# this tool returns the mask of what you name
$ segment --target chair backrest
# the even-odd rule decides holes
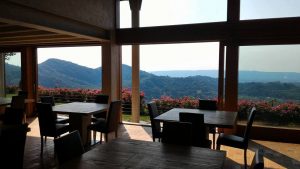
[[[47,103],[37,103],[36,105],[37,109],[39,124],[40,132],[41,136],[50,136],[54,137],[56,134],[56,118],[57,118],[55,113],[53,113],[51,104]]]
[[[199,114],[184,112],[180,112],[179,115],[180,122],[188,122],[192,124],[192,136],[193,146],[207,147],[208,135],[208,128],[205,126],[204,121],[204,114]]]
[[[155,137],[159,135],[161,131],[161,129],[160,122],[154,120],[154,118],[158,116],[159,115],[156,104],[155,102],[151,102],[147,104],[148,109],[150,117],[152,131],[152,135]]]
[[[52,106],[56,106],[55,105],[54,97],[52,96],[41,96],[40,99],[42,103],[48,103],[52,105]]]
[[[263,149],[259,149],[255,151],[255,155],[253,159],[251,164],[250,169],[263,169],[264,167],[264,157],[263,159],[264,155],[264,151]]]
[[[75,157],[77,157],[83,154],[84,152],[83,144],[78,130],[76,130],[63,136],[58,138],[54,139],[55,148],[57,157],[59,164],[61,164]]]
[[[108,95],[100,94],[101,95],[96,95],[95,99],[95,103],[106,104],[110,103],[109,102],[109,96]]]
[[[28,92],[26,91],[21,91],[23,90],[19,91],[18,92],[18,96],[22,96],[26,98],[28,98]]]
[[[24,110],[22,109],[16,109],[11,107],[7,107],[6,106],[5,111],[3,118],[3,123],[7,125],[21,125],[23,122],[24,114]]]
[[[256,109],[257,108],[253,107],[250,112],[249,116],[248,117],[247,124],[244,134],[244,140],[247,144],[248,143],[250,131],[251,130],[254,119],[256,113]]]
[[[28,124],[24,123],[26,124],[16,125],[5,125],[1,126],[0,133],[0,163],[2,167],[6,166],[7,168],[11,168],[22,169],[23,167],[23,163],[24,151],[26,140],[27,130]]]
[[[12,99],[11,103],[11,107],[15,109],[20,109],[24,111],[25,111],[25,97],[23,96],[13,96]]]
[[[110,104],[108,113],[107,118],[107,128],[108,132],[117,131],[118,127],[119,117],[121,116],[119,116],[121,108],[121,101],[119,100],[115,101],[112,101]]]
[[[173,144],[191,146],[192,144],[192,125],[191,123],[183,122],[177,122],[171,121],[173,122],[165,122],[163,123],[162,140],[163,143]]]
[[[217,110],[217,101],[215,100],[205,100],[199,99],[199,109],[206,110]]]

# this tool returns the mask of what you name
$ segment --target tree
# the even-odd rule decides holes
[[[15,55],[15,52],[8,52],[4,53],[0,53],[1,58],[2,57],[5,57],[5,60],[9,60],[11,56]]]

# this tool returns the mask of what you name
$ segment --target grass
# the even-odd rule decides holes
[[[140,121],[142,121],[150,123],[150,119],[149,115],[140,115]],[[125,121],[132,122],[131,119],[131,115],[125,114],[122,115],[122,120]]]

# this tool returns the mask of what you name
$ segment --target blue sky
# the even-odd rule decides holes
[[[153,26],[213,22],[226,21],[227,5],[227,0],[143,0],[140,16],[140,20],[141,26]],[[141,70],[151,71],[164,70],[181,70],[218,69],[218,43],[193,43],[191,44],[175,44],[153,45],[141,45]],[[290,46],[274,46],[240,47],[240,69],[247,70],[274,71],[287,71],[300,72],[300,45],[294,45]],[[241,19],[257,19],[266,18],[289,17],[300,16],[300,0],[241,0]],[[80,48],[75,47],[71,48],[41,48],[37,51],[39,56],[38,61],[40,63],[52,57],[70,61],[81,65],[93,68],[101,66],[101,47],[88,47]],[[131,16],[128,1],[121,1],[121,28],[130,27],[131,23]],[[131,46],[123,46],[123,63],[131,65]]]

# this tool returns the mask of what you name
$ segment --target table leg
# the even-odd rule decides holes
[[[81,136],[82,141],[85,146],[89,143],[88,142],[89,139],[90,141],[90,135],[87,130],[87,126],[91,124],[91,116],[89,115],[83,115],[85,116],[78,114],[70,114],[69,116],[70,126],[71,130],[78,130]],[[88,138],[88,140],[86,139]]]

